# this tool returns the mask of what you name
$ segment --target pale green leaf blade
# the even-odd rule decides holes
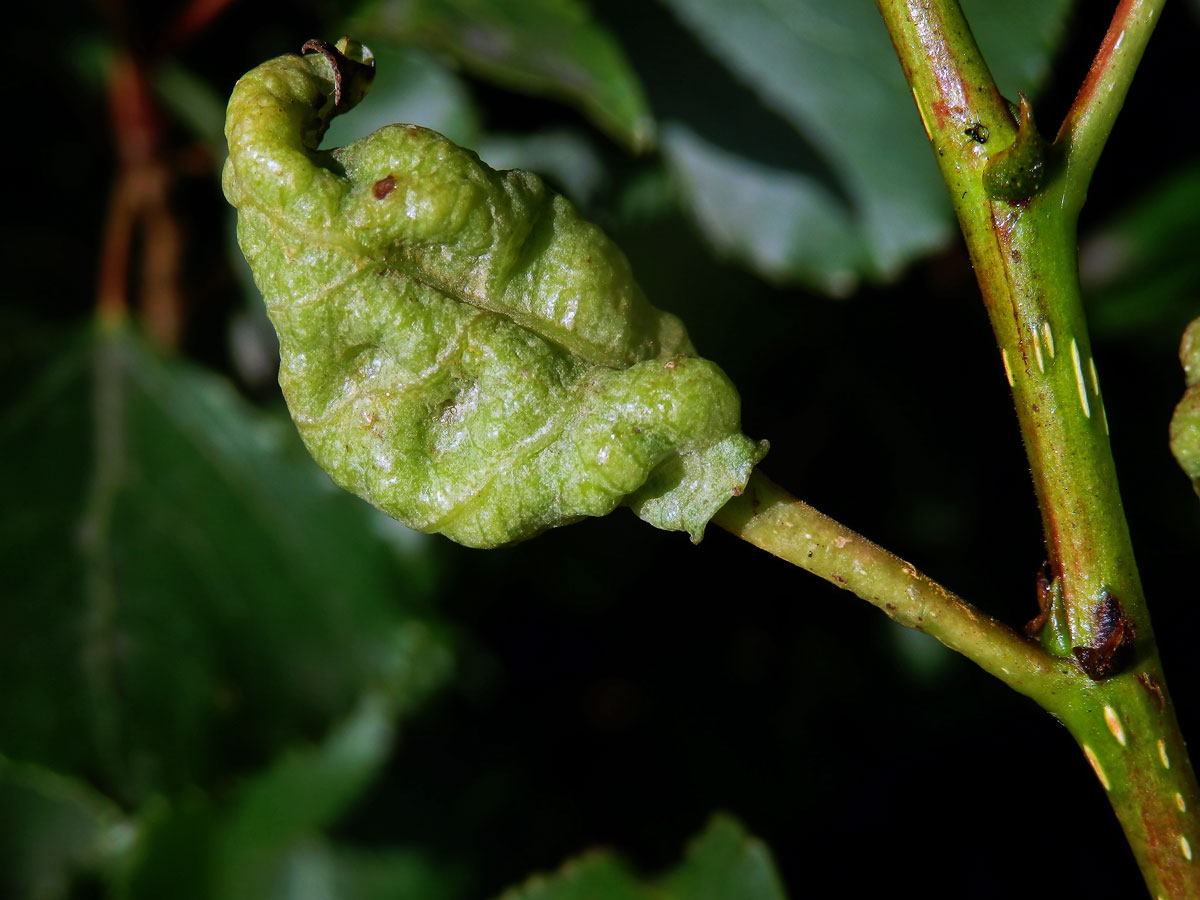
[[[805,218],[789,226],[774,218],[697,216],[702,229],[721,247],[721,231],[741,233],[746,244],[769,243],[777,233],[807,229],[816,245],[834,244],[847,218],[853,222],[865,252],[857,258],[859,274],[875,279],[894,277],[911,259],[942,246],[953,232],[949,201],[889,38],[874,4],[839,0],[662,0],[714,55],[807,140],[838,180],[826,190],[844,200],[843,210],[825,228],[812,215],[810,205],[797,205],[797,213]],[[1005,89],[1033,90],[1044,71],[1069,5],[1066,1],[1023,0],[1002,4],[968,3],[968,18],[979,23],[976,32]],[[755,259],[739,255],[766,277],[801,281],[826,289],[828,284],[842,285],[845,252],[815,278],[809,267],[783,254]],[[720,207],[720,198],[710,195],[684,199],[694,211]],[[693,190],[712,190],[717,180],[684,183]]]
[[[832,296],[844,296],[853,291],[868,256],[861,233],[842,202],[819,181],[801,172],[772,168],[713,145],[681,123],[671,122],[664,126],[662,144],[685,205],[718,252],[770,277],[812,284]]]
[[[612,34],[594,19],[583,0],[381,0],[368,4],[352,24],[355,36],[368,42],[390,41],[409,43],[450,56],[472,72],[510,88],[571,103],[605,131],[633,150],[644,150],[654,142],[654,122],[639,80]]]
[[[824,0],[778,3],[756,0],[665,0],[666,4],[740,77],[757,91],[765,103],[805,135],[837,173],[868,246],[867,274],[876,277],[892,275],[910,258],[940,246],[951,234],[945,191],[885,29],[874,4]]]

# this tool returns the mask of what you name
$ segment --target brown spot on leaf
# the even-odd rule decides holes
[[[386,177],[375,182],[372,189],[373,196],[378,200],[382,200],[388,196],[394,189],[396,185],[396,177],[392,174],[388,174]]]

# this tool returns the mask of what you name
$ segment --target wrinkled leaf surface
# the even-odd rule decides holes
[[[648,305],[620,249],[532,173],[494,171],[435,131],[399,124],[331,152],[316,149],[329,120],[365,94],[372,70],[328,47],[319,54],[279,57],[244,76],[230,101],[227,126],[230,154],[224,177],[226,196],[239,211],[239,239],[281,340],[280,383],[305,444],[332,479],[411,527],[482,548],[508,543],[584,516],[606,514],[623,502],[656,527],[688,531],[696,541],[714,512],[742,487],[764,448],[740,434],[740,400],[720,368],[696,356],[680,320]]]

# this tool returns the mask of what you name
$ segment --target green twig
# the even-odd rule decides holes
[[[1121,0],[1099,50],[1084,82],[1058,133],[1055,143],[1056,148],[1067,161],[1063,197],[1065,205],[1077,212],[1083,204],[1091,177],[1120,110],[1151,34],[1160,17],[1165,0]]]
[[[1073,733],[1113,805],[1154,897],[1200,897],[1200,867],[1192,862],[1200,847],[1197,811],[1200,795],[1165,685],[1117,487],[1097,369],[1092,356],[1078,282],[1075,224],[1084,193],[1162,2],[1122,0],[1105,43],[1055,145],[1048,148],[1037,133],[1028,102],[1022,97],[1019,128],[998,92],[955,0],[877,0],[916,100],[966,238],[1012,392],[1042,515],[1052,576],[1042,641],[1090,677],[1074,681],[1056,698],[1056,714]]]
[[[730,501],[712,521],[746,541],[874,604],[899,624],[925,632],[1048,709],[1056,712],[1066,689],[1079,683],[1082,676],[1073,667],[1047,653],[1036,643],[975,608],[898,557],[790,495],[756,470],[742,495]]]

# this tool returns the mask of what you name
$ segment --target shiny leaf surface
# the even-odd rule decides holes
[[[696,356],[680,320],[648,305],[621,251],[530,172],[497,173],[440,135],[416,126],[395,125],[331,153],[316,149],[329,120],[365,94],[373,70],[325,44],[318,54],[279,57],[241,79],[228,106],[225,195],[239,211],[239,239],[281,340],[280,384],[309,451],[335,481],[411,527],[481,548],[502,545],[584,516],[606,514],[623,502],[656,527],[687,531],[698,541],[709,518],[741,487],[765,449],[740,433],[740,398],[719,367]]]

